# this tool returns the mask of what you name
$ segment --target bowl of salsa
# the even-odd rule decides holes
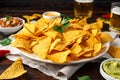
[[[6,17],[0,18],[0,32],[4,33],[5,35],[9,35],[16,32],[22,28],[25,22],[22,18],[9,16],[4,16]]]

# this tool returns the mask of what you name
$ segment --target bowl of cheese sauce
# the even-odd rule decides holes
[[[51,19],[55,19],[59,17],[61,17],[61,13],[56,11],[48,11],[43,13],[43,18]]]

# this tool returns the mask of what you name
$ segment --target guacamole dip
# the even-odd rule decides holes
[[[114,60],[110,60],[112,61],[105,61],[107,62],[103,63],[103,67],[102,65],[104,71],[111,76],[117,79],[120,79],[120,61]]]

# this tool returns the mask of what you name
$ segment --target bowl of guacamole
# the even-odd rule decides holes
[[[107,80],[120,80],[120,59],[114,58],[111,58],[107,59],[102,62],[101,61],[100,68],[100,73],[103,77],[104,78]]]

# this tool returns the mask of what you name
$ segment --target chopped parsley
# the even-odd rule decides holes
[[[57,26],[57,25],[54,26],[54,30],[61,33],[65,32],[65,28],[68,28],[70,25],[69,20],[72,18],[69,16],[67,16],[63,14],[61,14],[62,20],[61,22],[61,26]]]
[[[7,16],[9,15],[5,16],[7,20],[10,20],[11,16]]]
[[[4,40],[0,40],[0,43],[2,46],[6,46],[10,44],[11,43],[11,39],[7,38],[2,39]]]
[[[82,77],[77,77],[77,80],[90,80],[92,79],[88,76],[80,76]]]

